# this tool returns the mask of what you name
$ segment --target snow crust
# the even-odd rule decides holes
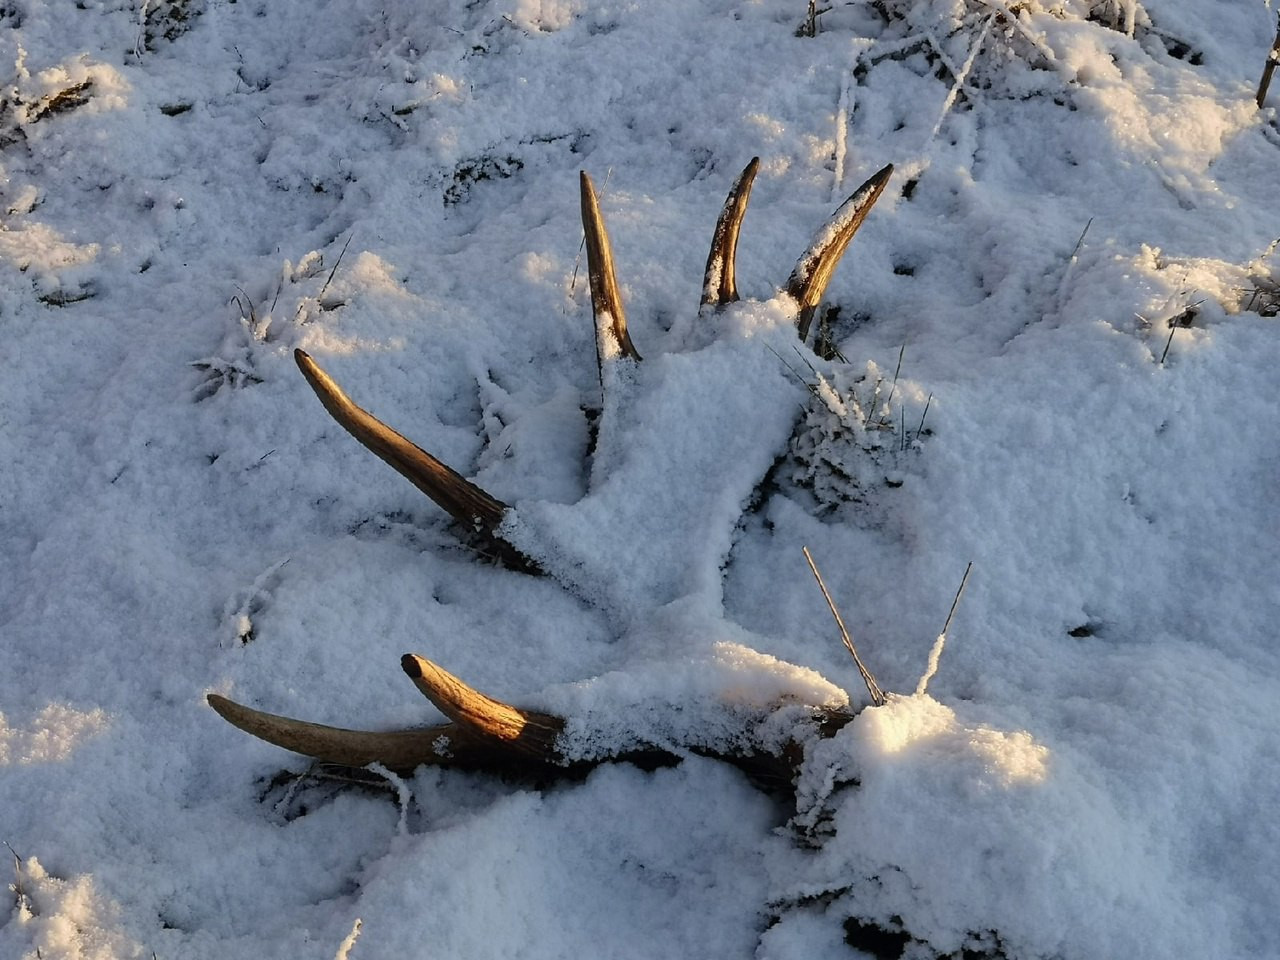
[[[804,3],[538,0],[169,0],[0,3],[0,661],[0,836],[15,856],[0,908],[0,958],[121,958],[691,957],[858,958],[867,930],[889,931],[903,956],[1279,958],[1280,622],[1280,273],[1275,260],[1280,144],[1274,101],[1257,110],[1255,88],[1276,29],[1271,5],[1214,0],[834,2],[803,37]],[[203,702],[209,692],[312,721],[377,729],[439,721],[396,667],[404,651],[419,651],[491,695],[565,716],[565,750],[585,758],[652,743],[691,755],[670,770],[603,765],[584,782],[535,789],[429,769],[379,788],[276,775],[308,764],[226,726]],[[359,403],[514,507],[504,533],[556,575],[535,579],[492,565],[460,545],[443,514],[330,421],[293,366],[302,347]],[[798,343],[782,283],[832,210],[886,162],[896,171],[827,288],[832,360]],[[576,190],[580,168],[597,182],[639,362],[597,363]],[[703,263],[724,194],[751,155],[762,159],[738,250],[742,302],[698,315]],[[805,747],[794,798],[772,797],[690,747],[729,747],[745,738]],[[808,545],[889,703],[871,709],[800,551]],[[967,562],[974,570],[926,695],[915,691]],[[862,710],[835,737],[817,739],[804,706]]]

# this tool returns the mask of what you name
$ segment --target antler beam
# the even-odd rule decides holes
[[[364,731],[317,724],[256,710],[217,694],[207,694],[207,703],[230,724],[266,742],[320,761],[344,766],[361,767],[376,763],[398,773],[408,773],[420,766],[427,765],[545,778],[573,778],[604,762],[631,762],[648,769],[679,763],[680,756],[657,747],[645,747],[585,761],[565,757],[557,743],[566,721],[554,715],[519,708],[487,696],[426,658],[406,653],[401,666],[420,691],[452,722],[428,727],[386,731]],[[689,751],[729,762],[768,787],[789,784],[802,755],[795,745],[778,755],[767,750],[746,748],[720,752],[694,746]],[[814,717],[820,731],[827,736],[848,721],[850,714],[830,713]]]
[[[420,729],[374,732],[325,726],[259,711],[211,693],[209,705],[231,724],[265,741],[323,761],[355,767],[377,762],[400,773],[427,764],[543,776],[573,776],[605,760],[626,760],[650,767],[679,761],[675,753],[657,748],[644,748],[588,762],[570,760],[558,748],[565,721],[560,717],[515,707],[484,695],[425,658],[410,653],[401,660],[404,671],[450,722]],[[510,508],[354,403],[309,355],[298,349],[294,358],[307,381],[330,415],[359,441],[415,485],[511,567],[538,572],[538,565],[498,533]],[[803,340],[837,262],[887,184],[893,168],[886,165],[839,208],[798,262],[785,289],[798,304],[797,328]],[[579,180],[593,312],[596,322],[598,360],[641,359],[628,334],[609,241],[591,179],[584,171]],[[754,157],[735,181],[718,219],[704,277],[702,305],[714,308],[738,300],[734,267],[738,237],[760,161]],[[803,752],[795,743],[782,750],[748,747],[717,753],[692,742],[680,748],[724,759],[769,785],[789,784]],[[812,708],[812,719],[818,735],[830,735],[852,716]]]

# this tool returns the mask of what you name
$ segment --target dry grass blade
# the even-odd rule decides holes
[[[12,888],[20,908],[26,903],[26,895],[24,889],[22,875],[22,859],[8,842],[4,840],[4,846],[8,849],[14,860],[15,880]]]
[[[929,655],[926,669],[919,682],[915,691],[917,696],[923,696],[927,691],[928,684],[937,671],[940,659],[947,637],[949,629],[963,594],[972,569],[973,564],[971,560],[967,565],[958,589],[941,632],[936,639]]]
[[[617,283],[611,247],[599,208],[598,200],[590,177],[585,171],[580,173],[581,213],[585,234],[593,312],[596,318],[598,358],[603,359],[618,353],[637,361],[642,359],[631,342],[627,329],[624,309]],[[607,329],[615,344],[611,345],[598,342]]]
[[[754,157],[738,177],[730,191],[717,221],[704,275],[701,304],[714,306],[737,301],[739,297],[736,286],[736,248],[742,222],[746,212],[754,180],[758,172],[760,162],[759,157]]]
[[[814,315],[834,271],[849,243],[886,187],[893,172],[892,164],[884,167],[860,186],[858,190],[838,208],[798,261],[787,284],[787,292],[796,300],[800,308],[797,323],[800,340],[806,339]]]
[[[345,255],[354,235],[354,231],[349,235],[340,252],[317,297],[317,301],[323,301],[325,293],[333,279]]]
[[[882,706],[887,698],[875,679],[863,662],[857,651],[852,639],[816,565],[807,546],[803,550],[804,556],[836,621],[844,644],[852,656],[856,666],[866,686],[872,702],[874,706]]]

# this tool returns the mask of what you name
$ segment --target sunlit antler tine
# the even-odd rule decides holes
[[[800,340],[806,340],[814,313],[821,300],[833,272],[850,241],[885,188],[893,171],[893,165],[887,165],[869,179],[837,209],[828,222],[816,236],[808,249],[800,258],[787,283],[787,291],[800,305],[797,324]]]
[[[206,701],[225,720],[249,734],[280,747],[326,762],[356,767],[378,762],[396,772],[408,772],[423,764],[448,764],[456,760],[447,748],[456,738],[457,729],[452,724],[420,729],[383,732],[360,731],[320,725],[256,710],[215,694],[209,694]]]
[[[414,654],[404,654],[401,666],[417,687],[444,715],[458,726],[477,736],[502,742],[504,747],[545,763],[560,762],[555,743],[565,723],[558,717],[520,709],[484,695],[429,660]]]
[[[759,157],[754,157],[738,177],[730,191],[717,221],[704,276],[701,304],[715,306],[738,300],[735,272],[736,249],[741,224],[746,212],[753,183],[759,167]]]
[[[295,350],[295,359],[302,373],[330,415],[360,442],[409,480],[449,514],[470,528],[477,528],[497,540],[495,533],[508,507],[351,401],[331,377],[303,350]]]
[[[593,312],[596,320],[598,354],[601,359],[620,353],[638,362],[641,358],[629,338],[624,311],[616,279],[611,248],[591,178],[584,170],[580,173],[581,195],[581,212],[585,235]],[[607,333],[612,339],[613,345],[601,341]]]

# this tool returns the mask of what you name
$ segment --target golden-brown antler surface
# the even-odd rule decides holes
[[[420,729],[372,732],[326,726],[261,712],[212,693],[208,703],[227,721],[262,740],[326,762],[356,767],[374,763],[402,772],[427,764],[514,773],[573,775],[588,765],[563,754],[558,743],[566,721],[546,713],[518,708],[482,694],[427,659],[409,653],[401,660],[404,671],[450,722]],[[354,437],[413,483],[510,567],[533,572],[539,567],[499,532],[510,508],[354,403],[308,354],[298,349],[294,354],[302,373],[331,416]],[[803,340],[838,261],[887,184],[893,168],[886,166],[860,187],[835,213],[796,265],[785,290],[797,302],[797,330]],[[581,173],[581,204],[599,362],[642,360],[628,333],[611,248],[591,178]],[[735,181],[717,222],[704,277],[702,307],[715,308],[737,300],[735,265],[738,237],[760,161],[754,157]],[[726,759],[768,783],[788,782],[800,758],[799,747],[747,743],[716,751],[690,743],[681,748]],[[667,748],[643,747],[603,759],[627,759],[651,765],[679,759]],[[849,714],[811,708],[814,729],[827,734],[848,721]]]

